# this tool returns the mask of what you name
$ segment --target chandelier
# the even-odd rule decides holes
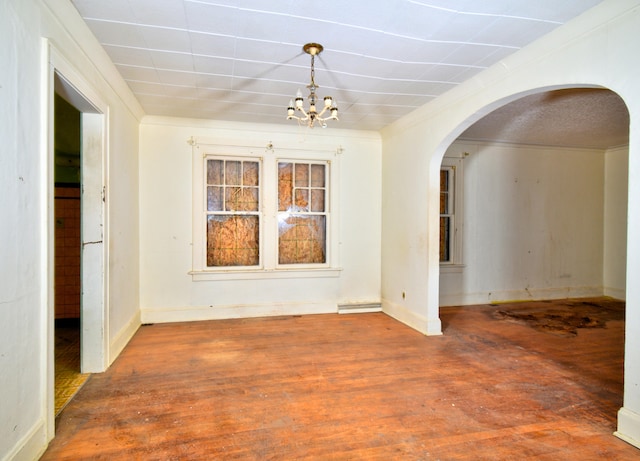
[[[338,110],[337,105],[331,96],[325,96],[322,109],[318,114],[316,107],[316,91],[319,87],[315,84],[314,77],[315,73],[314,68],[314,64],[315,56],[319,54],[323,51],[323,46],[316,43],[308,43],[303,46],[303,50],[311,56],[311,73],[310,84],[306,86],[310,92],[308,97],[309,103],[309,107],[306,111],[303,106],[304,100],[300,89],[298,89],[295,100],[295,106],[293,98],[290,100],[287,113],[287,120],[296,119],[300,123],[305,122],[311,129],[317,120],[321,126],[325,129],[327,120],[339,120],[337,116]],[[294,111],[299,111],[303,116],[296,116]],[[328,116],[324,117],[322,115],[329,111]]]

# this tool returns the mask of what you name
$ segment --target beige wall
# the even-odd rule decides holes
[[[626,177],[622,175],[626,167],[626,149],[616,156],[600,150],[576,149],[455,141],[447,151],[454,153],[465,152],[469,154],[464,159],[464,192],[463,267],[450,271],[441,265],[440,278],[440,305],[480,304],[495,301],[595,296],[615,293],[624,300],[626,258],[618,258],[626,248],[626,238],[621,239],[626,229]],[[609,158],[611,165],[605,177],[605,158]],[[613,248],[608,252],[606,265],[603,259],[607,247]]]
[[[143,322],[179,321],[251,316],[336,312],[340,303],[380,303],[380,243],[381,145],[378,133],[335,129],[329,130],[302,130],[297,127],[146,117],[141,128],[140,173],[141,309]],[[189,273],[192,269],[192,205],[193,163],[201,160],[208,147],[224,152],[224,146],[229,146],[246,155],[286,157],[305,150],[339,153],[335,155],[332,168],[339,166],[339,200],[331,205],[332,219],[339,220],[335,260],[340,271],[332,276],[306,274],[303,278],[293,274],[284,278],[256,276],[230,280],[226,273],[214,280],[194,280]],[[203,145],[193,147],[186,141],[192,138]],[[265,149],[271,142],[274,151]]]
[[[629,150],[628,146],[608,149],[605,153],[605,165],[604,174],[605,178],[604,213],[604,233],[605,237],[603,253],[603,280],[604,294],[620,299],[626,299],[627,237],[628,189],[628,166]]]

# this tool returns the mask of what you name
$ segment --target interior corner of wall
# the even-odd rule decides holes
[[[116,334],[110,342],[109,353],[108,365],[109,367],[124,349],[142,324],[140,311],[137,311],[132,317]]]
[[[615,436],[636,447],[640,448],[640,414],[632,410],[622,407],[618,413],[618,430],[614,434]]]
[[[396,303],[383,299],[382,302],[382,310],[384,313],[423,334],[429,336],[438,336],[442,335],[442,329],[439,317],[432,318],[428,318],[418,313]]]

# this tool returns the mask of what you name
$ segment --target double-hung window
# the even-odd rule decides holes
[[[442,162],[440,173],[440,225],[439,256],[441,267],[450,266],[460,266],[462,262],[462,228],[463,216],[462,209],[463,181],[463,158],[445,157]]]
[[[323,264],[327,262],[326,253],[327,246],[326,241],[328,212],[327,187],[327,173],[328,167],[326,163],[283,161],[278,163],[278,263],[283,265],[290,264]]]
[[[241,160],[215,157],[206,159],[206,267],[253,266],[260,266],[260,159],[247,159]]]
[[[256,156],[249,148],[213,146],[200,155],[194,155],[193,266],[191,273],[197,281],[220,278],[240,278],[337,276],[339,269],[337,261],[337,228],[333,207],[337,200],[337,152],[304,152],[286,151],[286,157],[269,151]]]

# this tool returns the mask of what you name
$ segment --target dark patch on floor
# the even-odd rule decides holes
[[[538,302],[527,302],[513,303],[500,305],[498,309],[492,313],[493,317],[499,320],[510,321],[526,325],[540,331],[563,336],[574,336],[578,334],[578,329],[593,328],[606,328],[607,322],[617,320],[624,321],[625,307],[625,302],[608,298],[588,299],[584,300],[574,299],[556,302],[546,307]]]

